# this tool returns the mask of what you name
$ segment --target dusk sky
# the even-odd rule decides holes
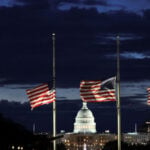
[[[128,108],[125,101],[131,102],[133,104],[129,106],[140,110],[149,108],[146,103],[147,99],[146,87],[150,87],[150,30],[150,0],[66,0],[0,0],[0,78],[0,100],[16,101],[21,103],[28,102],[28,99],[26,95],[26,89],[31,88],[44,82],[52,82],[52,33],[56,33],[56,80],[57,100],[81,100],[79,90],[80,80],[103,80],[116,75],[116,36],[120,35],[120,59],[121,91],[122,107]]]

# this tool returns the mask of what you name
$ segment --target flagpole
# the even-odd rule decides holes
[[[118,150],[121,150],[121,111],[120,108],[121,110],[120,101],[120,51],[119,47],[120,43],[120,38],[121,37],[117,36],[117,125],[118,129],[117,127],[118,137]]]
[[[32,128],[33,132],[33,136],[35,133],[35,123],[33,123],[33,128],[32,126],[33,130]]]
[[[55,66],[55,33],[52,34],[53,46],[53,89],[55,90],[56,87],[55,86],[56,75]],[[53,137],[56,137],[56,103],[54,100],[53,105]],[[56,150],[56,140],[53,140],[53,150]]]

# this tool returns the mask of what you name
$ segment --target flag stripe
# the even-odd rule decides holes
[[[108,92],[102,93],[98,92],[100,93],[81,93],[81,97],[82,96],[95,95],[114,95],[115,97],[115,95],[114,91],[113,93]]]
[[[43,84],[41,85],[40,85],[32,89],[30,89],[26,90],[28,97],[30,101],[30,104],[32,109],[39,106],[46,104],[53,103],[51,102],[55,101],[55,95],[56,93],[54,89],[49,90],[48,84]]]
[[[96,94],[98,95],[83,95],[80,97],[85,98],[96,97],[94,98],[103,97],[108,97],[115,98],[115,94],[113,95],[108,94],[106,95],[102,95]]]
[[[89,90],[89,88],[96,89],[94,90],[99,90],[100,89],[100,85],[95,85],[97,86],[86,86],[82,87],[81,86],[82,90]]]
[[[44,94],[34,97],[30,98],[30,100],[34,101],[40,99],[44,98],[42,97],[47,97],[51,98],[51,97],[55,96],[55,93],[50,93],[52,94],[47,93],[45,94]]]
[[[150,88],[147,88],[147,94],[148,92],[147,99],[147,105],[150,105]]]
[[[99,80],[94,80],[96,81],[92,80],[94,81],[90,80],[82,80],[80,85],[83,86],[81,85],[86,85],[95,84],[93,85],[97,84],[101,84],[101,81]]]
[[[32,109],[39,106],[46,104],[52,103],[54,101],[46,101],[42,103],[40,102],[41,103],[37,103],[33,105],[32,104]]]
[[[37,94],[32,95],[28,95],[29,98],[31,99],[35,99],[35,98],[44,96],[53,94],[54,91],[53,90],[49,91],[48,89],[48,91],[46,90]]]
[[[40,85],[32,89],[28,89],[26,90],[28,94],[29,91],[30,93],[41,89],[49,86],[47,85],[49,84],[43,84],[41,85]]]
[[[88,99],[83,99],[83,101],[88,102],[103,102],[112,101],[116,101],[116,100],[112,98],[108,99],[109,98],[105,99],[100,99],[102,98],[98,99],[95,100],[95,97],[94,99],[86,100]]]
[[[110,93],[115,93],[115,90],[114,89],[110,90],[106,89],[108,90],[100,90],[102,91],[98,90],[100,91],[94,90],[85,90],[87,91],[83,90],[80,90],[81,94],[84,93],[91,93],[96,94],[97,93],[101,94]]]
[[[114,99],[116,97],[110,96],[88,96],[90,97],[82,98],[86,100],[94,99],[98,100],[99,99]]]
[[[115,79],[113,78],[110,79],[112,80],[108,79],[106,81],[102,82],[100,80],[94,81],[87,81],[85,80],[81,81],[80,88],[80,95],[83,101],[90,102],[94,102],[111,101],[116,101],[116,93],[114,88],[110,89],[107,87],[106,86],[107,82],[113,81]]]
[[[46,93],[50,90],[47,88],[39,91],[34,92],[36,93],[31,92],[33,93],[28,93],[29,97],[32,97],[43,94],[44,93]]]
[[[27,91],[27,93],[31,95],[36,93],[40,93],[38,92],[43,91],[47,89],[48,91],[49,89],[49,87],[47,86],[40,88],[33,91],[34,90],[30,91]]]
[[[147,99],[147,105],[150,105],[150,88],[147,88],[147,94],[148,92]]]
[[[50,100],[48,99],[54,100],[55,97],[53,96],[54,97],[49,98],[51,97],[47,97],[40,99],[35,100],[37,101],[31,101],[30,104],[33,105],[40,102],[43,103],[44,103],[44,101]]]

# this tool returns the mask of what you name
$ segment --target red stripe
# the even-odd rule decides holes
[[[113,99],[116,100],[116,97],[110,96],[106,97],[95,97],[97,98],[93,97],[83,97],[84,100],[93,100],[97,101],[102,100],[109,100]]]
[[[81,81],[80,85],[87,85],[96,84],[100,84],[102,82],[99,80],[85,80]]]
[[[103,100],[85,100],[83,99],[84,102],[103,102],[112,101],[116,101],[116,99]]]
[[[91,97],[86,97],[86,96],[82,98],[88,99],[92,99],[103,98],[115,97],[115,94],[114,96],[110,95],[102,96],[98,95],[96,98],[94,95],[89,96]]]
[[[49,90],[48,85],[47,87],[43,87],[39,89],[32,91],[34,90],[30,90],[26,93],[29,95],[37,92],[38,94],[39,91],[48,90]]]
[[[148,91],[150,91],[150,88],[147,88]]]
[[[45,97],[49,97],[49,98],[54,95],[55,95],[55,93],[47,94],[48,93],[44,94],[38,96],[34,98],[32,98],[31,96],[30,101],[33,101],[40,98]]]
[[[94,97],[95,99],[101,97],[116,97],[116,95],[115,94],[111,95],[100,95],[96,94],[98,95],[81,95],[82,98],[87,98]]]
[[[89,94],[93,94],[91,95],[100,94],[114,94],[116,92],[114,90],[110,91],[103,91],[97,90],[93,90],[91,91],[80,91],[82,96],[83,93],[83,95],[86,94],[84,95]],[[95,93],[93,92],[95,91]],[[90,93],[87,93],[88,92]]]
[[[42,104],[38,104],[30,107],[32,107],[32,109],[36,107],[42,106],[44,104],[40,103]],[[54,102],[55,100],[54,101],[50,101],[45,104],[48,104]]]
[[[80,90],[80,93],[91,92],[89,93],[100,92],[100,89],[94,90],[90,89],[92,90]]]
[[[147,88],[148,95],[147,98],[147,105],[150,105],[150,88]]]
[[[101,96],[105,94],[108,95],[112,95],[110,96],[114,95],[115,97],[115,92],[113,91],[111,92],[105,92],[99,93],[101,92],[97,93],[82,93],[79,95],[84,96],[86,97],[87,96],[92,96],[97,95]]]
[[[94,102],[110,101],[116,101],[115,89],[101,89],[101,83],[103,83],[99,80],[95,81],[90,80],[92,81],[82,81],[80,85],[80,95],[83,101]]]
[[[45,97],[42,99],[35,102],[31,101],[30,102],[31,105],[33,105],[40,102],[43,103],[45,101],[51,101],[56,97],[54,96],[50,98],[49,97]]]
[[[39,103],[44,103],[46,101],[54,101],[55,99],[55,94],[54,96],[50,98],[51,97],[43,97],[43,99],[39,100],[37,98],[37,101],[30,101],[31,106],[32,106]]]
[[[52,103],[54,100],[55,102],[55,94],[56,94],[55,90],[51,90],[51,92],[48,87],[48,84],[44,84],[40,85],[32,89],[26,90],[27,91],[28,99],[29,97],[31,107],[34,108],[45,104]]]
[[[27,89],[26,91],[27,93],[30,92],[38,90],[39,88],[41,88],[39,89],[48,87],[48,84],[44,84],[37,86],[31,89]],[[45,87],[43,87],[43,86],[44,86]]]
[[[29,98],[36,97],[40,96],[48,92],[49,90],[47,88],[46,90],[38,93],[33,94],[32,92],[33,95],[28,94],[28,96]]]
[[[80,88],[84,89],[88,89],[95,88],[99,88],[100,90],[100,85],[95,85],[91,86],[87,87],[89,86],[84,86]]]

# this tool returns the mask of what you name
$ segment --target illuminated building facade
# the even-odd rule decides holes
[[[97,150],[97,149],[101,150],[105,145],[107,143],[111,141],[117,140],[117,134],[105,133],[98,133],[92,134],[85,133],[87,134],[81,133],[77,134],[73,133],[69,133],[65,134],[62,140],[62,141],[65,145],[67,149],[68,150],[83,150],[86,144],[86,150]],[[138,134],[130,133],[126,133],[122,135],[122,141],[128,143],[130,145],[146,145],[150,140],[150,134],[144,133],[136,133]]]
[[[144,123],[147,124],[147,133],[150,133],[150,122],[148,121]]]
[[[126,133],[128,134],[123,134],[123,141],[129,144],[134,145],[139,145],[137,144],[146,145],[149,141],[150,143],[150,134],[148,133]]]
[[[64,136],[61,140],[65,145],[67,149],[68,150],[98,150],[96,149],[102,150],[106,143],[117,140],[117,134],[113,134],[108,131],[104,133],[96,133],[96,123],[95,123],[93,114],[92,114],[91,110],[89,110],[86,103],[84,101],[82,107],[78,112],[75,119],[74,128],[73,133],[68,133],[64,134]],[[146,145],[150,140],[150,131],[148,127],[147,133],[137,133],[137,129],[136,132],[122,134],[122,140],[130,145],[136,145],[141,144]]]
[[[62,141],[65,145],[67,149],[68,150],[81,150],[85,149],[86,146],[86,150],[97,150],[97,149],[101,150],[107,142],[112,141],[117,139],[115,138],[117,138],[115,134],[101,134],[85,133],[87,134],[81,133],[76,134],[74,133],[69,133],[65,134],[62,140]]]
[[[93,113],[92,114],[91,110],[88,109],[87,104],[86,102],[83,102],[83,105],[81,109],[79,110],[75,119],[74,127],[74,131],[72,132],[77,133],[96,133],[96,122],[95,124]]]

